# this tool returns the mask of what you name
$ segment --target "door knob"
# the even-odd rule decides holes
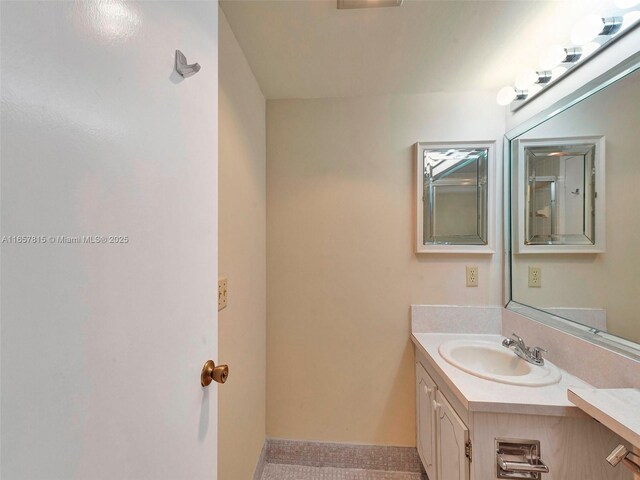
[[[229,374],[229,367],[226,365],[222,365],[216,366],[212,360],[208,360],[203,366],[201,374],[201,385],[204,387],[208,386],[212,381],[222,384],[226,382]]]

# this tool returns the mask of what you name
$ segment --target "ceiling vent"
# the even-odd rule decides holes
[[[404,0],[337,0],[337,9],[354,9],[363,8],[386,7],[394,7],[401,6]]]

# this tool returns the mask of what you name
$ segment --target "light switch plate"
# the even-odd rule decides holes
[[[476,266],[466,266],[466,286],[469,287],[477,287],[478,285],[478,267]]]
[[[227,306],[228,292],[228,282],[226,277],[221,277],[218,281],[218,310],[222,310]]]
[[[536,267],[528,266],[528,286],[531,288],[541,288],[541,267]]]

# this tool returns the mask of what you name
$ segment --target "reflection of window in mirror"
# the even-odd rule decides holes
[[[421,143],[417,144],[417,165],[418,223],[417,252],[461,253],[476,252],[492,253],[493,206],[495,202],[494,169],[494,142],[479,142],[472,144],[439,144]]]

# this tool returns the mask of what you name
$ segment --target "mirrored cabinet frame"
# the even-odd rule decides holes
[[[529,139],[517,139],[512,142],[514,162],[512,186],[513,190],[513,215],[512,224],[514,228],[512,239],[514,253],[520,254],[587,253],[604,253],[606,249],[606,231],[605,178],[606,174],[605,161],[606,156],[605,147],[606,143],[604,135],[585,137]],[[576,242],[558,235],[558,240],[546,242],[530,242],[531,233],[528,221],[536,212],[531,198],[530,179],[531,174],[528,170],[527,158],[532,156],[526,152],[537,149],[556,150],[568,150],[575,149],[577,153],[586,146],[594,146],[590,167],[594,170],[585,173],[585,185],[568,195],[584,195],[590,190],[586,185],[593,176],[593,198],[585,198],[583,215],[588,216],[592,214],[593,229],[590,234],[584,236],[584,241]],[[547,216],[554,222],[555,205],[559,206],[560,202],[555,200],[556,195],[560,198],[560,193],[554,186],[563,182],[551,182],[551,192],[557,193],[550,199],[552,207]],[[559,155],[551,158],[560,158],[560,152],[552,152],[548,155]],[[586,237],[592,237],[591,241]]]
[[[496,199],[497,195],[496,154],[496,143],[493,139],[467,142],[419,142],[415,144],[416,212],[416,253],[471,254],[495,254],[496,228]],[[435,217],[437,207],[429,203],[425,196],[425,151],[447,151],[462,150],[486,150],[486,202],[478,201],[476,207],[481,209],[477,213],[476,226],[484,222],[486,234],[483,240],[479,234],[478,241],[464,239],[456,240],[455,235],[448,237],[442,237],[434,241],[425,241],[425,233],[430,228],[429,221]]]

